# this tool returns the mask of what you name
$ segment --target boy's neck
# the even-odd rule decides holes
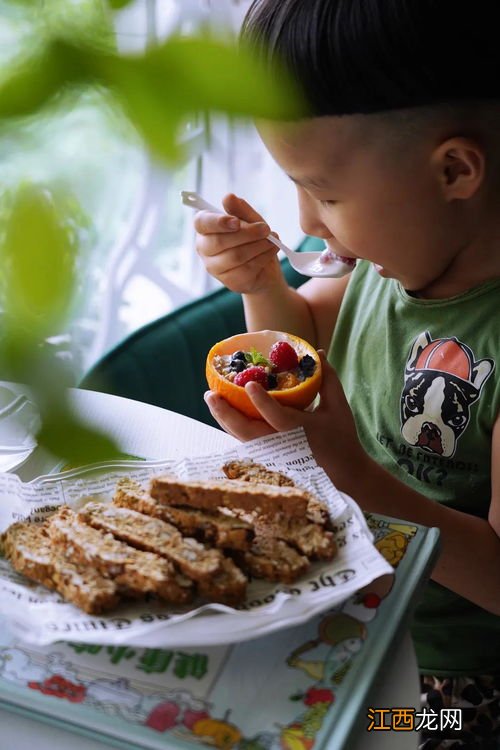
[[[413,296],[425,299],[444,299],[454,297],[495,279],[500,279],[500,226],[496,226],[488,231],[484,231],[469,242],[459,251],[452,262],[441,275],[425,288],[409,293]]]

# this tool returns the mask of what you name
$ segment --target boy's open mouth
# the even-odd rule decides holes
[[[325,264],[330,263],[334,261],[339,261],[354,268],[356,264],[356,259],[350,257],[339,255],[327,248],[323,252],[320,257],[320,262]]]

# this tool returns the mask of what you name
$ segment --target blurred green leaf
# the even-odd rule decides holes
[[[276,69],[272,78],[268,71],[245,46],[225,43],[209,38],[172,37],[161,45],[153,47],[146,52],[141,61],[145,76],[156,81],[158,87],[168,89],[168,99],[176,98],[187,110],[212,109],[232,114],[282,120],[296,117],[304,112],[296,88],[283,70]]]
[[[151,80],[139,61],[126,58],[110,57],[100,60],[103,71],[103,78],[107,79],[126,114],[153,153],[169,161],[173,161],[181,155],[176,139],[177,128],[185,116],[186,110],[172,93],[169,85],[160,87],[157,79]]]
[[[283,74],[271,83],[268,73],[261,68],[250,53],[233,45],[202,38],[171,38],[165,42],[148,50],[142,56],[102,56],[94,61],[101,71],[100,79],[106,81],[117,94],[126,112],[151,149],[159,156],[171,161],[179,153],[176,136],[179,126],[188,115],[204,110],[216,110],[232,114],[271,119],[287,119],[297,117],[302,110],[299,99],[290,82]]]
[[[38,443],[51,453],[74,465],[81,465],[111,459],[119,458],[122,454],[113,439],[103,433],[80,422],[78,418],[72,413],[68,406],[61,401],[58,408],[52,404],[50,409],[42,412],[42,426],[37,436]]]
[[[25,328],[32,337],[42,339],[57,332],[59,326],[64,320],[73,296],[75,281],[75,248],[49,193],[38,186],[28,185],[19,189],[7,223],[0,255],[4,273],[3,308],[8,319],[15,321],[17,331]]]
[[[23,6],[29,9],[36,10],[40,7],[39,0],[4,0],[4,5],[6,1],[6,4],[12,6]]]
[[[113,439],[100,431],[81,422],[68,403],[65,364],[54,355],[47,343],[36,339],[32,332],[18,327],[16,321],[12,323],[6,319],[0,340],[0,378],[27,384],[40,411],[42,425],[36,437],[38,444],[50,453],[74,465],[82,465],[124,456]]]
[[[14,58],[0,70],[0,118],[15,129],[22,118],[69,103],[68,92],[99,91],[125,112],[150,149],[158,156],[171,162],[179,153],[177,135],[186,118],[201,111],[216,110],[234,116],[250,116],[267,119],[292,119],[301,116],[304,110],[292,83],[281,72],[271,76],[246,49],[210,38],[172,38],[137,55],[122,55],[116,51],[106,5],[99,0],[83,0],[75,5],[64,0],[33,4],[26,0],[14,0],[23,5],[33,29],[28,53]],[[46,339],[63,330],[76,291],[78,267],[77,247],[83,220],[67,195],[63,199],[43,188],[25,184],[12,198],[9,194],[0,203],[0,307],[3,317],[0,332],[0,354],[1,376],[29,384],[41,411],[43,425],[37,437],[40,444],[52,453],[75,465],[118,457],[120,453],[111,439],[81,423],[69,408],[64,393],[66,384],[64,363],[50,349]],[[128,4],[127,0],[108,0],[108,6],[116,10]]]
[[[303,111],[300,100],[290,81],[282,72],[271,78],[268,71],[262,67],[248,50],[231,44],[206,38],[173,37],[139,55],[119,55],[88,44],[83,39],[80,44],[56,38],[28,59],[24,60],[0,81],[0,117],[16,117],[34,112],[67,87],[85,83],[107,87],[113,92],[148,145],[158,155],[170,161],[177,154],[176,133],[186,116],[204,110],[216,110],[230,114],[280,120],[298,117]]]
[[[112,9],[117,10],[121,9],[129,5],[134,0],[107,0],[108,4]]]
[[[60,40],[51,41],[45,44],[38,40],[33,51],[28,55],[23,55],[6,69],[0,82],[0,117],[14,117],[25,116],[36,112],[67,85],[92,81],[92,76],[86,67],[86,53],[80,55],[77,48]]]
[[[9,380],[15,382],[29,382],[30,378],[35,378],[37,369],[36,365],[40,343],[36,336],[28,329],[23,329],[13,320],[4,315],[2,319],[2,330],[0,338],[0,379]]]

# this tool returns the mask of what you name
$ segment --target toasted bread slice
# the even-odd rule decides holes
[[[201,481],[184,482],[172,476],[166,475],[151,479],[150,495],[166,505],[183,506],[212,511],[222,508],[239,508],[269,517],[287,517],[304,518],[310,497],[309,493],[294,487],[280,487],[237,480]]]
[[[61,550],[53,545],[47,530],[49,523],[39,524],[20,522],[9,527],[3,536],[3,549],[15,570],[50,589],[55,590],[68,601],[74,604],[89,614],[100,614],[115,607],[119,601],[118,587],[115,582],[100,575],[97,571],[69,560],[63,555]]]
[[[249,549],[255,534],[251,524],[242,519],[225,516],[218,512],[201,511],[196,509],[165,505],[153,498],[136,483],[130,480],[119,480],[113,499],[113,504],[155,517],[172,524],[183,533],[220,548],[245,550]]]
[[[193,588],[191,581],[178,574],[173,565],[163,558],[152,553],[138,550],[114,538],[111,534],[100,531],[84,523],[68,508],[62,508],[59,512],[51,516],[48,529],[51,540],[63,550],[66,556],[78,563],[93,566],[98,573],[113,580],[125,593],[138,594],[155,593],[167,602],[184,603],[191,600]]]
[[[78,518],[93,527],[112,534],[116,538],[139,549],[155,553],[174,563],[184,574],[197,581],[204,580],[217,573],[222,567],[222,555],[219,550],[207,549],[193,538],[183,537],[177,528],[159,519],[117,505],[92,502],[84,506],[78,513]]]

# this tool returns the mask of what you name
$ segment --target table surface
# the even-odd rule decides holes
[[[147,456],[154,459],[177,458],[223,451],[231,447],[237,441],[223,432],[178,414],[149,405],[105,394],[73,389],[71,398],[75,408],[84,414],[89,423],[110,431],[117,440],[122,450],[133,455],[143,456],[145,442],[148,446]],[[39,750],[96,750],[108,745],[0,709],[1,748],[14,747],[18,750],[30,750],[34,746]],[[409,635],[405,634],[387,668],[373,687],[370,706],[379,707],[403,706],[419,708],[418,672],[413,648]],[[415,732],[373,732],[360,735],[356,744],[348,750],[408,750],[417,748],[417,736]],[[24,482],[51,469],[49,457],[37,448],[28,461],[16,471]],[[193,431],[197,440],[193,442]]]

